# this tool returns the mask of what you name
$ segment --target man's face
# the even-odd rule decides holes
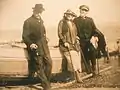
[[[43,11],[45,11],[41,9],[37,12],[40,14],[42,14]]]
[[[73,20],[73,16],[69,14],[66,14],[67,19],[69,20]]]
[[[88,11],[84,9],[80,9],[80,15],[81,17],[85,17],[87,15]]]
[[[39,10],[35,10],[33,11],[37,14],[43,14],[41,13],[45,10],[40,9]]]

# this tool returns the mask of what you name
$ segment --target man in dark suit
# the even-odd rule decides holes
[[[87,16],[88,10],[89,12],[89,7],[85,5],[82,5],[79,7],[80,11],[80,16],[74,19],[74,22],[76,25],[78,33],[78,37],[80,38],[80,43],[82,51],[84,55],[87,68],[86,71],[87,69],[87,73],[91,73],[92,72],[94,76],[96,73],[96,50],[94,46],[94,44],[93,46],[91,42],[90,42],[92,37],[98,37],[98,34],[96,32],[97,29],[92,18],[88,17]],[[92,67],[91,65],[92,63]]]
[[[51,59],[49,50],[46,37],[46,31],[44,26],[43,21],[41,18],[41,16],[42,12],[46,9],[44,9],[42,4],[36,4],[34,8],[33,9],[33,15],[26,20],[25,21],[23,27],[23,32],[22,37],[24,42],[27,46],[28,56],[29,54],[30,59],[28,63],[29,65],[28,64],[29,70],[29,74],[30,78],[32,76],[34,76],[35,71],[37,74],[37,75],[42,82],[42,87],[43,85],[44,90],[49,90],[50,88],[50,80],[52,65],[52,59]]]

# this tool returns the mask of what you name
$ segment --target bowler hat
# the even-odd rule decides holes
[[[75,17],[77,17],[77,15],[69,9],[63,14],[67,14],[71,15]]]
[[[81,5],[79,8],[79,9],[89,11],[89,7],[86,5]]]
[[[31,8],[38,11],[40,10],[44,10],[42,11],[46,10],[43,8],[43,4],[35,4],[35,7]]]

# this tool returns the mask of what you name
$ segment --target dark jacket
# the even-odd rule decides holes
[[[79,35],[80,39],[89,40],[92,36],[93,35],[94,35],[96,29],[97,29],[94,23],[92,18],[88,17],[87,16],[84,20],[82,17],[78,17],[74,19],[74,24],[75,22],[78,32],[78,37]]]
[[[79,16],[80,17],[78,17],[74,19],[74,23],[75,23],[77,28],[79,39],[80,37],[81,45],[83,41],[83,43],[86,42],[88,43],[90,40],[92,36],[97,36],[99,40],[98,42],[98,46],[99,50],[102,50],[100,51],[105,52],[106,41],[105,40],[103,33],[99,31],[96,27],[92,18],[88,17],[87,16],[84,20],[83,18]],[[84,47],[84,44],[83,45]]]
[[[45,28],[43,22],[43,20],[42,19],[38,19],[32,15],[31,17],[26,20],[25,21],[23,27],[23,29],[22,38],[24,42],[27,46],[28,49],[30,49],[30,45],[33,43],[37,44],[38,45],[38,49],[37,50],[40,55],[44,56],[49,54],[49,51],[46,38],[46,33]]]

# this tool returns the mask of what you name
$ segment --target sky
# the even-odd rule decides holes
[[[71,9],[73,11],[79,16],[79,6],[84,4],[89,6],[90,10],[89,14],[88,15],[94,18],[94,21],[98,24],[102,24],[115,23],[120,24],[120,0],[0,0],[0,30],[14,30],[19,29],[17,30],[22,30],[23,23],[25,19],[26,19],[32,15],[32,7],[34,7],[36,3],[42,3],[44,6],[45,10],[42,15],[46,28],[53,27],[51,26],[57,27],[59,20],[62,19],[63,15],[63,14],[67,9]]]

